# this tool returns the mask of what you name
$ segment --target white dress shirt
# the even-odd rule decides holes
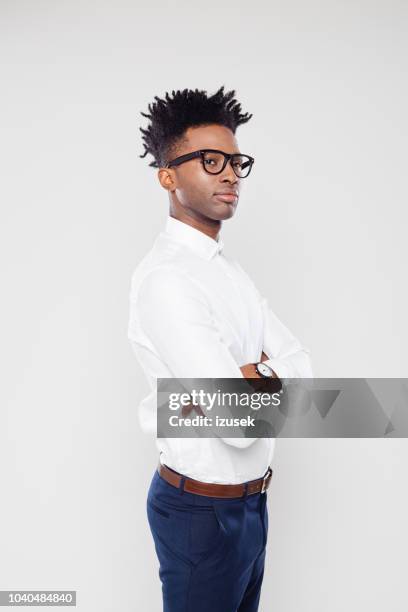
[[[270,358],[266,362],[280,378],[313,378],[308,349],[304,347],[280,321],[269,307],[266,299],[260,295],[254,284],[238,263],[225,255],[223,241],[215,240],[190,225],[168,216],[165,229],[156,239],[152,248],[135,269],[131,280],[128,337],[135,353],[147,377],[151,391],[139,404],[139,418],[142,430],[156,434],[157,399],[156,394],[157,378],[243,378],[240,367],[246,364],[260,362],[262,351]],[[160,454],[160,461],[178,472],[201,481],[236,484],[261,477],[271,462],[275,444],[275,438],[155,438]]]

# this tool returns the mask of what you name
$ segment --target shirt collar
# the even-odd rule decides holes
[[[211,260],[216,255],[222,252],[224,245],[223,241],[219,239],[218,241],[210,237],[206,234],[188,224],[181,221],[169,215],[166,222],[165,233],[173,238],[189,247],[207,260]]]

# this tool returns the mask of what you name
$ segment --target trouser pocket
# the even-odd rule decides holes
[[[164,551],[166,558],[172,555],[189,564],[195,566],[218,552],[224,543],[225,537],[225,528],[215,509],[212,504],[202,505],[198,504],[194,505],[183,502],[183,497],[173,497],[168,500],[160,496],[149,495],[147,501],[147,515],[150,528],[155,541],[157,554],[163,558]]]

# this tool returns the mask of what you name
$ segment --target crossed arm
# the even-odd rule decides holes
[[[261,390],[268,386],[268,380],[260,376],[257,371],[255,367],[255,363],[250,363],[240,367],[243,377],[246,378],[253,388],[257,390]],[[198,414],[204,415],[199,405],[195,405],[191,403],[184,406],[182,410],[182,416],[184,417],[188,416],[191,412],[193,410]],[[260,361],[264,362],[268,360],[268,357],[263,351]],[[274,371],[274,378],[279,378]],[[252,379],[262,379],[257,381]]]
[[[174,268],[162,267],[150,272],[144,280],[137,296],[138,321],[154,347],[175,378],[185,379],[206,378],[246,378],[253,388],[263,389],[270,380],[260,376],[256,371],[254,362],[239,366],[217,328],[207,301],[196,283]],[[275,373],[275,378],[313,377],[308,351],[279,320],[269,307],[265,298],[261,298],[264,334],[263,341],[263,351],[259,361],[265,361]],[[243,448],[254,442],[254,439],[235,442],[231,439],[225,442]]]

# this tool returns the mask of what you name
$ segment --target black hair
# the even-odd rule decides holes
[[[224,93],[224,85],[218,91],[209,97],[206,91],[197,89],[193,90],[188,89],[173,91],[171,97],[167,91],[164,99],[154,96],[156,101],[148,105],[149,115],[141,111],[141,115],[151,120],[147,129],[139,128],[143,135],[142,139],[145,151],[140,157],[145,157],[149,152],[155,160],[148,165],[156,168],[164,166],[169,160],[169,156],[182,139],[185,131],[190,127],[195,127],[213,124],[223,125],[231,129],[234,134],[238,126],[247,122],[253,114],[241,114],[241,105],[235,99],[235,89]]]

